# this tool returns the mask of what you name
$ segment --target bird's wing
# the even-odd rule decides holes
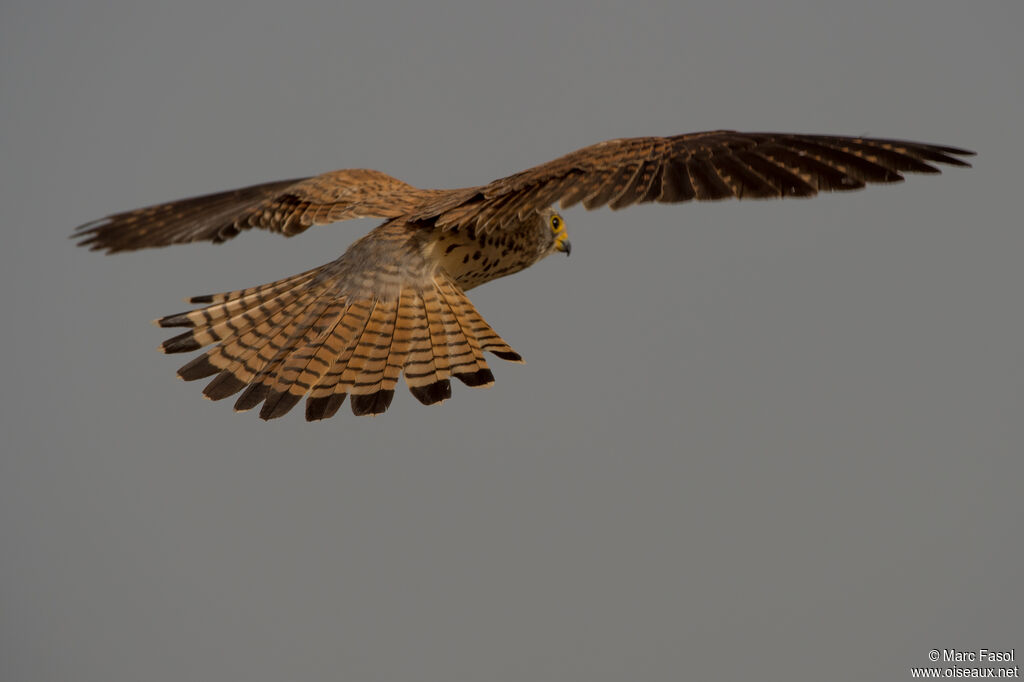
[[[259,228],[289,236],[299,233],[312,226],[353,218],[370,217],[393,218],[403,215],[444,192],[419,189],[381,172],[367,169],[345,169],[307,178],[273,182],[156,205],[117,214],[80,226],[73,235],[81,246],[110,253],[200,241],[222,242],[249,228]]]
[[[711,131],[676,136],[616,139],[585,147],[554,160],[477,188],[473,191],[440,195],[410,215],[410,220],[430,220],[443,227],[470,226],[486,231],[514,225],[529,213],[559,202],[563,209],[580,202],[590,210],[607,204],[614,209],[645,202],[677,203],[692,200],[719,200],[729,198],[811,197],[819,192],[853,190],[869,184],[899,182],[904,172],[939,173],[933,163],[970,166],[957,157],[974,153],[963,149],[900,140],[777,133],[742,133],[731,131]]]

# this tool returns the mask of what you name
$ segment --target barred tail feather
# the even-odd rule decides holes
[[[437,349],[446,348],[446,337],[443,338],[443,327],[433,332],[427,302],[422,292],[416,292],[402,319],[410,330],[409,339],[409,350],[404,371],[406,383],[411,392],[421,403],[429,405],[443,402],[451,397],[451,389],[448,377],[446,352],[435,355],[435,333],[439,337]],[[435,319],[439,319],[439,309],[435,308]]]
[[[312,388],[306,404],[306,420],[311,421],[325,419],[334,415],[347,397],[347,390],[337,388],[343,372],[369,320],[372,309],[365,301],[357,301],[348,308],[319,349],[331,349],[322,356],[327,366],[326,370]]]
[[[202,393],[216,401],[240,392],[234,408],[242,412],[262,404],[260,418],[271,419],[285,415],[305,396],[307,421],[332,417],[349,396],[353,414],[383,414],[391,404],[399,377],[404,373],[409,390],[422,404],[436,404],[451,397],[450,376],[472,387],[489,386],[495,381],[483,355],[487,350],[509,361],[522,362],[521,357],[485,322],[462,291],[444,274],[424,283],[402,284],[394,295],[369,298],[351,296],[326,267],[259,287],[192,299],[209,304],[203,308],[162,318],[156,322],[164,327],[185,326],[192,329],[163,343],[164,352],[185,352],[216,344],[177,371],[185,381],[214,376]]]
[[[324,296],[313,302],[298,318],[288,323],[269,346],[276,347],[276,351],[239,397],[235,405],[235,410],[242,411],[250,409],[263,402],[259,416],[265,420],[285,415],[298,402],[309,388],[294,385],[295,371],[289,371],[287,363],[297,351],[308,344],[319,335],[317,323],[332,302]]]
[[[448,345],[451,374],[467,385],[473,387],[488,387],[493,384],[494,378],[485,360],[476,338],[459,317],[442,285],[438,288],[442,303],[442,312],[448,337]]]
[[[480,315],[463,291],[450,280],[445,280],[442,289],[448,301],[466,332],[472,336],[479,344],[482,349],[491,352],[501,358],[512,362],[523,363],[523,358],[509,346]]]
[[[377,300],[366,326],[357,343],[340,378],[339,386],[351,396],[350,405],[354,414],[359,415],[383,413],[390,404],[394,391],[385,391],[381,386],[394,332],[398,300]]]
[[[274,301],[308,283],[325,268],[320,267],[277,281],[256,287],[222,293],[196,296],[186,299],[187,303],[200,304],[210,304],[203,308],[159,318],[153,322],[161,327],[208,327],[218,322],[251,312],[253,308],[261,308],[272,305]]]

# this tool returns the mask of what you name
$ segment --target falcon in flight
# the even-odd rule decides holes
[[[223,242],[248,229],[261,228],[291,237],[311,227],[352,218],[375,217],[385,220],[330,263],[269,284],[188,299],[202,307],[157,319],[158,326],[188,328],[161,345],[164,353],[183,353],[211,347],[177,370],[184,381],[213,377],[202,393],[215,401],[241,392],[234,406],[239,412],[259,406],[263,420],[283,416],[304,396],[307,421],[333,417],[348,395],[354,415],[381,414],[389,407],[401,374],[413,395],[424,404],[440,403],[451,396],[451,376],[472,387],[490,386],[494,380],[484,352],[516,363],[523,360],[479,314],[464,292],[488,281],[517,272],[556,252],[571,252],[564,220],[552,205],[622,208],[636,203],[815,196],[818,192],[855,190],[867,184],[901,182],[903,172],[938,173],[935,163],[969,167],[960,157],[973,153],[962,149],[899,140],[793,134],[710,131],[676,136],[616,139],[589,146],[549,162],[484,185],[460,189],[419,189],[377,170],[349,169],[191,198],[120,213],[79,227],[73,235],[81,246],[112,253],[200,241]]]

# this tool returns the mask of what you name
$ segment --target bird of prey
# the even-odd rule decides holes
[[[552,205],[622,208],[636,203],[814,196],[819,192],[854,190],[869,184],[899,182],[904,172],[937,173],[936,163],[967,167],[964,149],[898,140],[780,133],[744,133],[721,130],[666,137],[641,137],[604,141],[485,185],[458,189],[419,189],[377,170],[349,169],[185,199],[121,213],[78,227],[74,235],[80,245],[110,253],[199,241],[223,242],[250,228],[260,228],[291,237],[313,226],[359,217],[381,217],[384,222],[351,245],[339,258],[325,265],[265,285],[188,299],[203,307],[157,319],[158,326],[188,328],[161,345],[164,353],[182,353],[213,346],[177,370],[187,381],[213,377],[202,393],[215,401],[241,392],[234,407],[241,412],[261,404],[261,419],[281,417],[306,395],[306,420],[333,417],[348,395],[354,415],[379,414],[388,409],[401,374],[415,398],[427,405],[451,398],[451,376],[472,387],[490,386],[494,380],[484,352],[518,363],[523,360],[479,314],[464,292],[476,286],[519,271],[556,252],[571,252],[564,219]]]

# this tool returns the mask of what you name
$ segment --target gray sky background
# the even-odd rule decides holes
[[[4,335],[0,496],[0,678],[6,681],[217,680],[902,680],[935,649],[1024,648],[1021,523],[1024,512],[1024,338],[1021,197],[1024,3],[1007,2],[434,2],[73,2],[6,0],[0,8],[0,208]],[[976,149],[975,168],[813,201],[741,202],[566,213],[574,253],[471,292],[480,313],[528,360],[524,367],[493,360],[497,384],[486,392],[457,385],[443,408],[423,408],[402,388],[386,416],[305,424],[300,410],[270,424],[207,400],[173,375],[185,357],[163,357],[154,349],[168,335],[148,321],[186,308],[181,297],[260,284],[330,261],[375,223],[365,220],[312,230],[296,240],[251,233],[223,246],[195,245],[107,258],[72,246],[71,228],[109,213],[185,196],[345,167],[374,167],[426,188],[480,184],[605,138],[722,128],[899,137]]]

